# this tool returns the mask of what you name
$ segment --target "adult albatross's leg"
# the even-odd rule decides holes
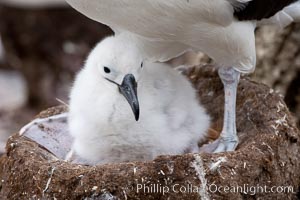
[[[236,128],[236,104],[237,88],[239,81],[240,76],[240,72],[237,71],[233,68],[219,68],[219,76],[221,79],[224,86],[225,98],[224,113],[224,117],[223,128],[220,137],[216,141],[201,148],[201,151],[207,152],[211,152],[215,153],[227,151],[234,151],[238,144],[238,140]]]

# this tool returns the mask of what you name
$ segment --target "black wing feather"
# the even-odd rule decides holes
[[[249,2],[248,2],[244,9],[236,9],[234,13],[235,17],[239,19],[240,20],[260,20],[264,18],[268,18],[271,17],[284,8],[294,2],[299,1],[297,0],[253,0]]]

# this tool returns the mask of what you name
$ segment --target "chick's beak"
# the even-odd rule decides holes
[[[137,96],[137,83],[134,76],[131,74],[127,74],[124,78],[121,85],[119,85],[119,88],[120,92],[126,99],[130,105],[134,114],[136,121],[140,120],[139,119],[140,110],[139,107],[139,102]]]

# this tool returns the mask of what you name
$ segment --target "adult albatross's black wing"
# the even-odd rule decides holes
[[[261,20],[265,18],[269,18],[273,16],[287,6],[299,0],[251,0],[243,3],[239,1],[235,1],[240,5],[236,7],[234,15],[240,20]],[[236,2],[232,1],[233,5],[236,4],[234,3]]]

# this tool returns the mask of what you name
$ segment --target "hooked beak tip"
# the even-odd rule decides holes
[[[139,121],[139,116],[136,116],[135,119],[137,121]]]
[[[139,111],[139,107],[137,106],[134,113],[135,117],[135,120],[138,121],[139,121],[139,117],[140,113]]]

